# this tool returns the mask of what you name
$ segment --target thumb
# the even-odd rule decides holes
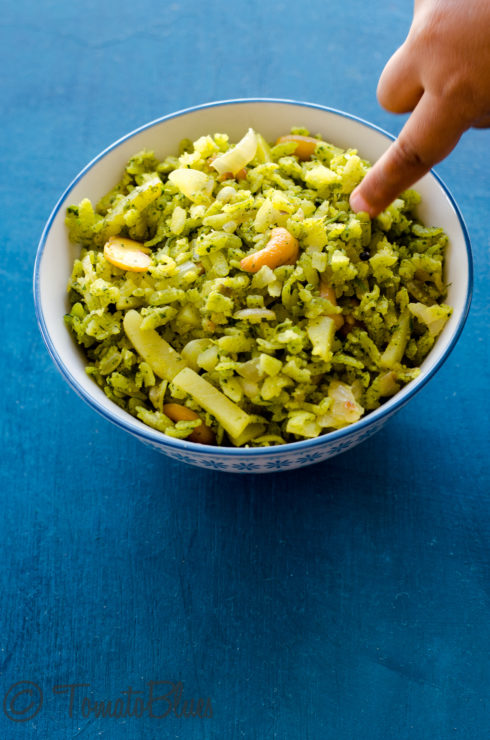
[[[425,91],[397,138],[367,174],[363,180],[352,193],[350,199],[351,208],[356,212],[365,211],[373,218],[383,210],[404,190],[413,184],[452,151],[462,134],[469,126],[458,114],[457,108],[447,99],[437,97]]]

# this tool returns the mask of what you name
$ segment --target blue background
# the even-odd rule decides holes
[[[296,98],[343,109],[397,133],[404,120],[381,111],[375,99],[376,82],[386,60],[404,38],[410,24],[411,3],[309,0],[306,4],[268,0],[84,1],[16,0],[1,7],[0,40],[3,73],[0,80],[1,329],[0,706],[1,738],[152,740],[161,738],[329,740],[436,740],[490,738],[489,420],[489,131],[467,132],[456,151],[437,168],[461,207],[473,243],[476,284],[471,313],[459,343],[438,375],[377,435],[350,452],[306,470],[260,476],[235,476],[191,468],[168,460],[99,418],[68,388],[52,364],[36,326],[31,289],[33,264],[40,233],[58,196],[87,161],[125,132],[164,114],[209,100],[257,96]],[[210,698],[212,718],[96,717],[82,701],[116,700],[130,686],[148,696],[150,681],[183,682],[185,699]],[[32,721],[14,723],[6,714],[16,681],[35,681],[44,693],[44,704]],[[68,694],[55,695],[55,685],[89,684],[76,691],[70,718]],[[154,714],[163,713],[164,700],[154,705]]]

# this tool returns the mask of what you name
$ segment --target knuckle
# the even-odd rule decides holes
[[[428,166],[424,159],[408,136],[399,136],[394,145],[392,153],[395,167],[402,167],[416,170]]]

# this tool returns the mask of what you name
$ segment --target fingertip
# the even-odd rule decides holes
[[[349,200],[351,209],[355,212],[365,211],[367,207],[367,203],[357,187],[351,194]]]
[[[349,201],[351,209],[356,213],[363,212],[367,213],[372,218],[376,216],[378,212],[375,207],[370,204],[365,197],[362,191],[362,186],[359,186],[351,193]]]

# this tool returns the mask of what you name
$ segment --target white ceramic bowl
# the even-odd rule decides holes
[[[64,324],[63,316],[68,310],[66,286],[78,249],[69,242],[64,222],[66,206],[88,196],[94,202],[119,180],[125,164],[132,154],[144,148],[153,149],[159,158],[175,152],[181,139],[186,137],[192,140],[206,133],[225,132],[236,141],[250,125],[268,140],[273,140],[293,126],[305,126],[313,133],[321,133],[325,139],[343,147],[356,147],[362,157],[375,161],[385,150],[393,138],[378,128],[349,114],[317,105],[286,100],[254,99],[216,102],[177,112],[147,124],[114,143],[87,165],[68,187],[56,205],[46,225],[39,244],[34,271],[34,292],[37,317],[43,338],[56,365],[72,388],[94,409],[108,420],[169,457],[197,466],[231,472],[268,472],[295,468],[319,462],[353,447],[379,430],[436,372],[452,350],[461,332],[469,309],[472,281],[472,265],[469,238],[457,206],[444,184],[434,173],[427,174],[416,186],[423,198],[418,215],[425,224],[443,226],[450,239],[446,279],[450,285],[447,302],[453,306],[453,313],[423,365],[420,376],[379,408],[352,425],[317,438],[269,448],[242,449],[209,447],[171,438],[150,428],[112,403],[84,370],[85,360]]]

